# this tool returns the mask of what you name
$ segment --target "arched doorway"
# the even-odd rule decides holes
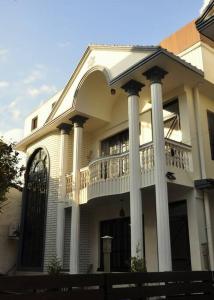
[[[42,270],[43,264],[44,247],[46,215],[47,199],[49,165],[48,160],[48,156],[45,150],[39,147],[32,155],[30,159],[27,167],[25,183],[24,200],[24,206],[22,228],[22,241],[21,245],[20,266],[23,269],[38,270]]]

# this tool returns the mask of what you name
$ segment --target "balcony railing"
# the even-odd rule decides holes
[[[103,182],[125,177],[129,176],[129,152],[125,152],[120,154],[103,157],[97,159],[93,161],[86,167],[80,170],[80,189],[83,189],[89,186],[99,182]],[[168,167],[179,169],[187,172],[191,172],[191,146],[181,143],[166,139],[165,141],[165,145],[166,163]],[[151,172],[154,168],[154,153],[153,142],[140,146],[140,163],[141,171],[142,175],[146,176],[147,174],[151,174]],[[67,181],[66,190],[69,194],[72,190],[72,175],[67,175],[66,178]]]

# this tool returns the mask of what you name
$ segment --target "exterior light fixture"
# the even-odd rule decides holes
[[[168,172],[167,171],[166,176],[169,180],[176,180],[176,178],[173,172]]]
[[[116,94],[116,90],[115,89],[111,89],[111,95],[115,95]]]

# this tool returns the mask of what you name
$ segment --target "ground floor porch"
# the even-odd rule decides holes
[[[102,237],[106,235],[112,236],[111,271],[121,272],[130,270],[131,248],[130,230],[131,226],[129,193],[114,195],[93,199],[86,204],[80,206],[80,224],[79,241],[75,241],[79,244],[79,269],[80,273],[91,273],[103,271],[103,260]],[[169,211],[169,217],[173,271],[200,270],[206,270],[210,269],[210,257],[214,253],[209,253],[208,236],[206,216],[203,193],[191,188],[169,183],[168,186]],[[156,215],[155,192],[155,186],[150,187],[142,189],[141,193],[143,212],[142,218],[143,222],[143,234],[142,238],[144,247],[144,257],[146,264],[147,271],[152,272],[158,271],[158,256]],[[69,271],[70,261],[72,256],[70,252],[71,230],[71,213],[72,207],[65,207],[64,237],[63,269]]]

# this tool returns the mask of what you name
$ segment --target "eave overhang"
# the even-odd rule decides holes
[[[205,179],[195,180],[195,187],[200,190],[214,189],[214,179],[208,178],[210,179]]]
[[[146,78],[142,74],[152,67],[157,66],[162,68],[167,71],[169,75],[165,76],[170,78],[171,83],[176,80],[177,85],[186,84],[194,85],[198,82],[202,81],[204,78],[204,73],[200,70],[189,63],[183,60],[179,57],[175,55],[160,47],[157,47],[157,51],[143,59],[110,81],[110,85],[115,88],[119,88],[129,80],[131,79],[135,79],[140,81],[145,82]]]
[[[196,26],[198,30],[200,33],[213,41],[214,41],[214,0],[210,2],[210,3],[205,10],[201,17],[196,20]]]

